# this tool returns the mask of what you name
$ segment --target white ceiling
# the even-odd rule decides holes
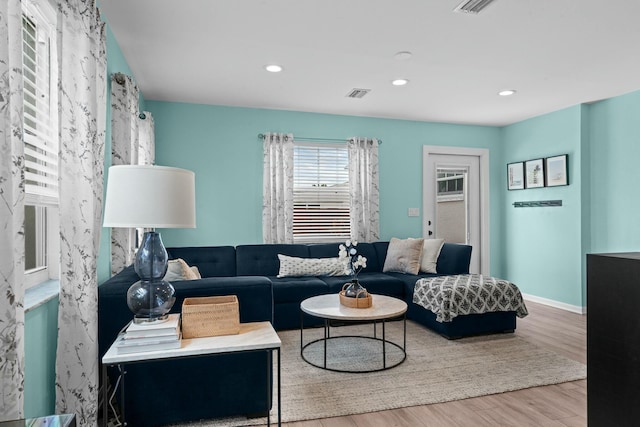
[[[599,100],[640,89],[640,0],[496,0],[477,16],[452,12],[459,0],[105,0],[99,3],[146,100],[240,106],[453,123],[504,125],[573,105]],[[344,97],[353,88],[372,89],[362,100]],[[283,65],[284,71],[277,74],[265,72],[264,66],[271,63]],[[398,61],[393,55],[401,50],[414,53],[410,60]],[[411,80],[407,86],[395,87],[389,83],[399,77]],[[499,97],[498,90],[517,89],[516,96]]]

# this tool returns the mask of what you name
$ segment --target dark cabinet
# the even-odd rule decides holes
[[[619,253],[615,254],[587,254],[587,387],[588,423],[589,427],[612,426],[638,426],[640,422],[640,253]]]

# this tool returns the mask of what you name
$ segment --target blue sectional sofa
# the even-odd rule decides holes
[[[294,329],[300,326],[300,302],[311,296],[339,292],[349,277],[342,276],[298,277],[278,278],[279,266],[278,254],[307,258],[328,258],[338,256],[338,243],[325,244],[269,244],[209,247],[167,248],[170,259],[180,258],[199,269],[202,279],[174,282],[176,301],[172,312],[179,312],[185,297],[232,295],[238,296],[241,322],[271,321],[277,330]],[[268,376],[264,367],[270,356],[266,353],[222,355],[216,358],[200,358],[131,365],[127,367],[126,407],[129,425],[155,426],[192,420],[238,415],[264,415],[271,405],[264,397]],[[359,243],[358,252],[367,258],[367,266],[359,275],[359,280],[369,292],[392,296],[405,300],[408,305],[407,317],[420,323],[448,338],[515,330],[516,315],[512,312],[500,312],[456,317],[452,322],[436,322],[434,314],[412,302],[413,289],[417,279],[434,274],[382,273],[389,242]],[[131,266],[99,286],[98,316],[100,358],[104,354],[119,332],[133,317],[126,304],[126,289],[139,278]],[[445,243],[436,262],[439,275],[468,273],[471,253],[471,246]],[[305,326],[313,326],[317,319],[305,318]],[[116,372],[110,372],[111,382],[115,379]]]

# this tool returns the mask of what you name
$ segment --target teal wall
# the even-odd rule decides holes
[[[583,303],[582,278],[582,193],[581,159],[582,131],[582,107],[576,106],[570,108],[531,119],[503,128],[504,164],[500,166],[504,173],[501,178],[502,187],[505,194],[503,232],[504,277],[518,285],[521,292],[581,307]],[[506,191],[506,164],[568,153],[569,186]],[[540,200],[562,200],[562,207],[535,208],[513,208],[514,201],[536,201]]]
[[[489,149],[492,175],[491,206],[500,207],[500,128],[472,126],[273,110],[147,101],[147,109],[154,114],[156,135],[156,164],[192,169],[196,175],[197,229],[162,230],[163,242],[168,246],[199,245],[232,245],[262,242],[262,143],[257,134],[267,132],[290,132],[300,137],[311,137],[345,139],[352,136],[373,137],[384,140],[379,149],[379,168],[381,238],[421,236],[421,217],[408,217],[406,209],[413,207],[422,208],[422,149],[423,145],[459,146]],[[492,263],[492,270],[500,269],[500,209],[492,209],[492,253],[498,254]]]
[[[640,247],[640,223],[638,219],[640,210],[640,121],[640,90],[632,93],[602,101],[590,106],[591,114],[589,126],[591,158],[589,166],[591,171],[590,191],[591,233],[591,252],[615,252],[638,251]]]
[[[55,298],[25,314],[25,384],[24,407],[26,417],[34,417],[43,416],[55,413],[55,366],[57,343],[57,328],[59,299]]]
[[[590,125],[591,117],[591,107],[587,105],[583,105],[581,109],[581,133],[582,137],[581,158],[581,199],[582,203],[581,222],[581,228],[582,250],[581,254],[582,260],[582,282],[582,302],[581,306],[586,308],[586,299],[587,295],[586,288],[586,254],[592,252],[591,232],[592,216],[591,202],[592,204],[591,181],[591,145],[592,141]]]
[[[505,163],[567,153],[569,157],[570,186],[505,192],[503,243],[504,277],[517,283],[524,293],[579,307],[586,307],[586,253],[640,251],[640,223],[637,219],[637,213],[640,209],[640,199],[637,195],[640,184],[640,170],[637,166],[640,156],[640,90],[587,105],[576,106],[511,125],[502,129],[503,150]],[[511,202],[519,200],[541,200],[560,199],[564,202],[562,208],[511,208]]]

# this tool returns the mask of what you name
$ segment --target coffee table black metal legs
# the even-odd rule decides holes
[[[323,369],[337,372],[352,373],[365,373],[376,372],[393,368],[403,363],[406,359],[406,315],[402,315],[403,329],[403,341],[401,345],[387,339],[386,332],[386,319],[373,322],[374,331],[373,336],[357,335],[348,335],[332,336],[330,319],[324,319],[323,332],[323,337],[304,344],[304,313],[301,311],[300,341],[301,345],[300,353],[303,360],[313,366]],[[381,346],[381,368],[357,370],[349,369],[344,369],[337,367],[331,367],[327,365],[327,356],[328,358],[327,345],[329,342],[336,340],[371,340],[380,342]],[[322,343],[323,349],[323,363],[316,363],[305,356],[305,349],[316,343]],[[399,349],[402,357],[390,364],[387,362],[387,347],[389,345]],[[382,329],[382,336],[378,338],[377,329],[377,323],[381,323]],[[354,360],[352,366],[357,365],[358,360]]]

